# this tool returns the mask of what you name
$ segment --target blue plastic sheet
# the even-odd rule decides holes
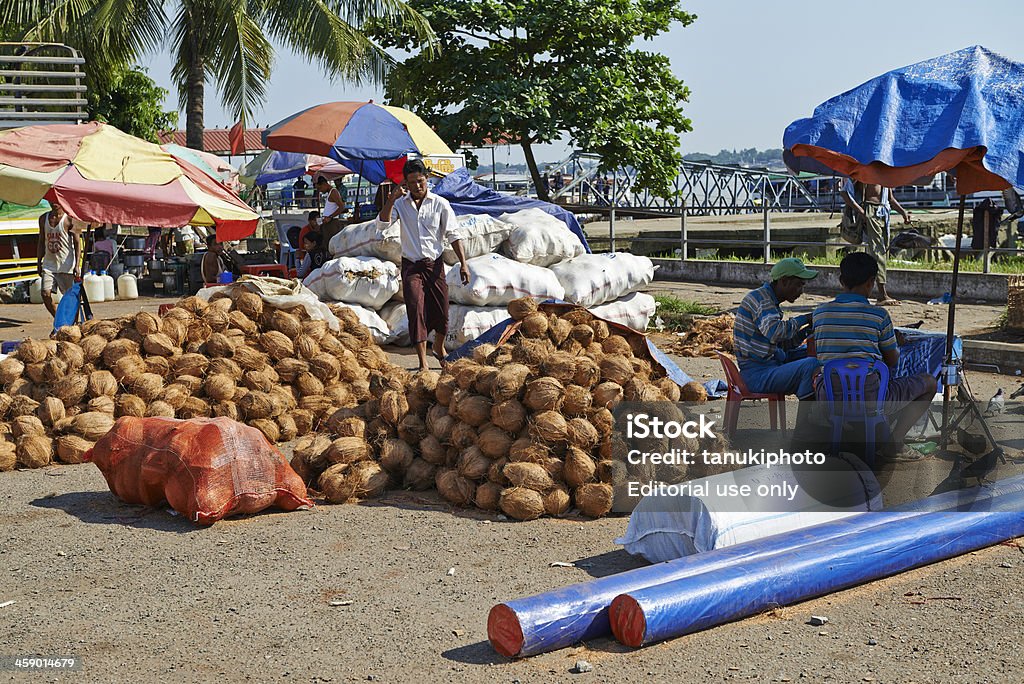
[[[656,585],[708,573],[722,572],[741,563],[762,560],[771,567],[780,557],[796,548],[812,545],[828,546],[843,537],[855,540],[866,530],[895,521],[903,522],[932,511],[957,510],[990,510],[992,499],[999,496],[1024,494],[1024,475],[992,484],[944,493],[885,511],[871,512],[845,519],[629,571],[499,604],[492,608],[488,621],[488,636],[494,649],[506,656],[528,656],[570,646],[581,641],[607,636],[611,633],[608,608],[615,597]],[[702,610],[696,605],[693,612],[698,613]]]
[[[79,314],[81,306],[82,286],[81,282],[75,282],[62,297],[56,308],[54,320],[54,331],[58,330],[60,327],[74,325],[79,322]]]
[[[847,535],[791,549],[770,557],[754,558],[685,578],[626,592],[614,600],[609,613],[613,633],[620,642],[636,647],[712,627],[723,623],[874,580],[983,548],[1024,534],[1024,492],[1017,491],[987,500],[987,512],[931,512],[895,520]]]

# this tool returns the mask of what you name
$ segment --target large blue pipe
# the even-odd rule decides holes
[[[888,522],[913,518],[928,512],[970,507],[974,510],[984,510],[993,497],[1024,491],[1024,476],[1016,476],[990,485],[948,492],[885,511],[870,512],[840,520],[649,566],[499,604],[492,608],[488,617],[488,637],[495,651],[509,657],[523,657],[566,647],[578,642],[609,635],[611,631],[607,608],[616,596],[651,586],[723,569],[739,563],[777,556],[794,548],[833,540],[870,529]]]
[[[615,598],[610,608],[610,624],[616,639],[627,645],[636,647],[693,632],[764,611],[769,608],[790,604],[973,551],[1024,534],[1024,492],[1015,492],[992,499],[988,512],[932,512],[865,529],[860,533],[797,548],[778,555],[750,560],[703,574],[627,592]]]

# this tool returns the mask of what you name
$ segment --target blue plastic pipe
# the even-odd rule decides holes
[[[772,608],[794,603],[977,550],[1024,534],[1024,492],[1015,492],[992,499],[989,512],[931,512],[862,530],[857,534],[792,549],[786,553],[746,561],[703,574],[627,592],[615,598],[610,609],[611,631],[622,644],[637,647],[711,627]]]
[[[987,510],[992,498],[1007,494],[1024,492],[1024,475],[988,485],[943,493],[885,511],[870,512],[836,521],[632,570],[496,605],[490,611],[487,624],[489,642],[497,652],[508,657],[525,657],[570,646],[578,642],[611,635],[608,608],[615,597],[648,587],[728,568],[742,562],[776,557],[795,548],[836,540],[851,534],[859,536],[864,531],[892,521],[912,519],[927,512],[958,509]]]

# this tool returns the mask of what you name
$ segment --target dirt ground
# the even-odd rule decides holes
[[[161,681],[436,682],[508,683],[681,681],[692,682],[1020,682],[1024,659],[1021,648],[1024,548],[1013,542],[633,652],[607,639],[515,662],[495,654],[486,641],[486,613],[495,603],[642,565],[612,542],[626,529],[627,518],[542,520],[515,524],[491,515],[454,510],[434,495],[395,493],[361,505],[319,506],[309,511],[264,514],[199,528],[163,510],[126,505],[112,497],[96,467],[88,464],[0,474],[0,655],[78,655],[83,665],[79,672],[0,673],[5,681]],[[4,340],[46,331],[37,306],[0,307]],[[655,283],[682,297],[736,303],[743,292],[726,288]],[[683,369],[702,381],[721,374],[716,360],[680,359]],[[1017,386],[1011,377],[970,374],[977,394],[988,397],[996,386]],[[158,307],[162,299],[96,305],[99,316]],[[922,318],[928,309],[909,307],[893,310],[897,324]],[[594,665],[590,674],[569,673],[579,658]],[[822,628],[805,624],[812,613],[830,618]],[[406,367],[416,363],[404,349],[392,358]],[[573,561],[576,567],[549,567],[554,561]]]

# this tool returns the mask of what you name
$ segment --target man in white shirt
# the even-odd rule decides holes
[[[45,307],[51,316],[55,316],[56,307],[53,301],[52,294],[54,288],[63,295],[67,293],[81,273],[80,228],[74,224],[71,216],[65,213],[62,207],[54,202],[48,212],[38,218],[39,234],[37,253],[37,270],[41,280],[41,294]]]
[[[460,276],[463,283],[469,283],[469,271],[461,243],[455,213],[447,200],[428,191],[426,167],[420,159],[406,161],[403,169],[404,183],[398,185],[385,202],[378,216],[380,227],[385,228],[393,224],[392,209],[396,211],[401,222],[401,242],[402,254],[401,273],[404,301],[406,305],[410,336],[416,348],[419,360],[419,370],[427,370],[426,343],[429,331],[435,331],[433,353],[444,367],[445,348],[444,342],[448,326],[448,291],[442,254],[447,236],[460,263]]]

